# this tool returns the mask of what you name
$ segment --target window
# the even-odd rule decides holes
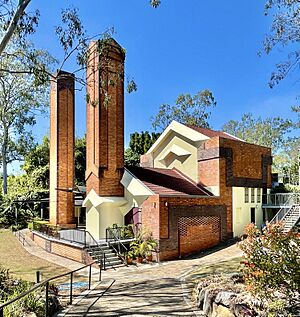
[[[249,203],[249,188],[245,188],[245,203]]]
[[[257,203],[261,203],[261,188],[258,188],[257,191]]]
[[[255,203],[255,188],[251,188],[251,203]]]

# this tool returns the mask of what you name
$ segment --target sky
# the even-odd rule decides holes
[[[128,145],[130,133],[137,131],[153,130],[150,118],[156,114],[162,102],[172,104],[180,93],[195,93],[203,89],[211,90],[218,104],[213,111],[210,123],[214,129],[220,129],[222,125],[231,119],[238,120],[244,112],[249,112],[262,117],[279,115],[284,117],[291,116],[290,106],[296,103],[299,89],[296,76],[292,75],[273,89],[268,88],[268,82],[276,63],[282,60],[287,55],[281,49],[277,49],[269,55],[264,54],[260,57],[258,53],[262,48],[263,39],[269,31],[271,23],[271,16],[264,16],[264,0],[218,0],[214,1],[194,0],[163,0],[159,8],[153,9],[147,0],[54,0],[50,1],[32,0],[28,8],[29,11],[39,8],[41,14],[39,26],[36,33],[32,38],[37,47],[47,49],[53,56],[61,58],[63,53],[55,34],[55,26],[59,25],[61,9],[72,6],[78,9],[84,25],[89,35],[99,34],[111,27],[115,29],[114,37],[126,51],[125,72],[136,80],[138,91],[125,96],[125,144]],[[85,95],[83,91],[76,93],[76,136],[83,136],[86,128],[85,115]],[[38,118],[38,123],[34,131],[37,141],[49,132],[49,118]],[[72,56],[63,69],[71,72],[77,67]]]

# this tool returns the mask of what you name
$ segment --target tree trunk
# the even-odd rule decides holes
[[[11,20],[7,30],[5,34],[0,43],[0,54],[1,56],[8,43],[12,37],[17,27],[17,25],[21,17],[31,0],[19,0],[19,3],[17,8]]]
[[[7,150],[8,134],[7,130],[4,126],[3,136],[2,151],[2,171],[3,175],[2,190],[4,195],[8,194],[7,193]]]

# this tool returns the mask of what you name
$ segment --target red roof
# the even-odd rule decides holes
[[[186,125],[190,128],[210,138],[218,136],[223,138],[227,138],[228,139],[241,141],[242,140],[231,135],[221,131],[216,131],[206,128],[196,126],[188,125]]]
[[[179,196],[186,195],[208,196],[212,196],[212,193],[211,193],[203,187],[198,185],[187,177],[186,177],[177,170],[175,169],[152,168],[134,167],[129,167],[128,170],[137,178],[141,181],[151,190],[156,194],[163,195]]]

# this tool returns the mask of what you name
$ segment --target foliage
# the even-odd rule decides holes
[[[86,159],[86,138],[85,136],[81,138],[77,137],[75,140],[75,181],[76,185],[85,185],[85,179]]]
[[[130,249],[129,256],[134,257],[132,258],[139,257],[144,257],[150,255],[152,252],[157,246],[157,241],[153,238],[152,233],[148,230],[144,228],[141,228],[137,233],[134,241],[130,243]]]
[[[238,245],[244,253],[243,272],[249,290],[254,294],[258,294],[263,298],[274,298],[278,292],[291,296],[294,292],[300,292],[300,240],[296,233],[292,232],[286,233],[283,232],[283,227],[281,224],[267,225],[262,234],[252,223],[245,228],[245,232],[248,237]]]
[[[127,148],[124,153],[124,165],[127,167],[134,166],[138,166],[140,162],[140,156],[139,154],[132,151],[131,148]]]
[[[208,119],[210,118],[211,113],[211,109],[217,105],[212,93],[206,89],[196,93],[195,95],[187,94],[180,94],[177,98],[175,105],[165,104],[161,105],[158,112],[155,117],[152,117],[152,125],[154,129],[164,130],[173,120],[178,121],[179,123],[197,126],[205,127],[209,127]]]
[[[298,69],[300,60],[300,51],[297,47],[300,41],[299,23],[300,21],[300,5],[298,0],[268,0],[265,5],[265,11],[266,15],[273,14],[273,19],[270,32],[266,37],[264,41],[264,50],[268,55],[274,48],[278,47],[281,49],[290,49],[290,50],[285,61],[279,62],[276,66],[276,70],[271,75],[269,86],[272,88],[288,75],[290,72]]]
[[[0,144],[1,160],[3,171],[3,193],[7,194],[7,172],[6,168],[7,164],[15,160],[20,160],[24,154],[33,146],[33,138],[32,131],[27,128],[32,127],[36,122],[35,118],[36,114],[45,112],[48,100],[48,91],[43,84],[33,89],[35,77],[20,73],[18,74],[5,74],[0,71]],[[0,68],[10,67],[10,69],[18,70],[21,66],[20,61],[14,57],[0,58]],[[45,63],[50,61],[45,52]]]
[[[11,317],[15,317],[22,316],[26,312],[35,312],[37,316],[43,316],[44,310],[44,302],[41,298],[37,291],[31,293],[19,300],[12,304],[8,306],[4,309],[4,316]],[[0,267],[0,302],[8,301],[18,296],[31,288],[32,283],[26,281],[20,280],[15,280],[10,274],[8,269]]]
[[[247,142],[269,147],[271,147],[274,152],[277,152],[285,143],[285,138],[286,133],[290,132],[292,125],[292,121],[288,119],[284,119],[279,117],[270,117],[263,119],[259,116],[258,118],[254,118],[253,114],[249,113],[244,113],[240,121],[231,120],[225,124],[222,128],[222,130],[242,139]]]
[[[126,149],[124,155],[124,160],[125,166],[138,166],[140,161],[140,155],[142,155],[146,153],[155,142],[161,134],[159,133],[152,132],[151,134],[147,131],[143,131],[140,133],[136,132],[130,135],[130,137],[129,148]]]

